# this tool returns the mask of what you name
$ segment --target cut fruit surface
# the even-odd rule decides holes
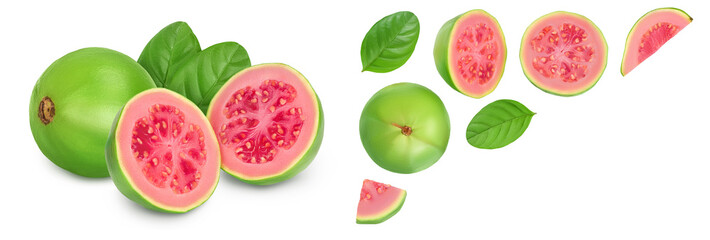
[[[496,88],[503,74],[507,55],[507,49],[503,33],[498,22],[494,17],[483,10],[477,9],[462,14],[446,22],[440,29],[436,39],[434,50],[434,56],[437,69],[442,78],[454,89],[470,97],[480,98],[489,94]]]
[[[558,11],[548,14],[536,20],[526,29],[521,43],[520,58],[525,75],[535,86],[546,92],[562,96],[572,96],[580,94],[592,88],[598,81],[603,73],[607,63],[607,46],[605,38],[595,24],[584,16],[574,13]]]
[[[219,147],[210,124],[198,108],[190,101],[174,92],[161,88],[144,91],[130,100],[117,116],[106,147],[106,160],[113,180],[120,191],[130,199],[150,209],[168,212],[186,212],[198,206],[208,199],[214,190],[218,181],[220,161]]]
[[[690,23],[693,19],[686,13],[680,9],[672,8],[660,8],[651,11],[642,16],[634,25],[627,36],[625,48],[621,66],[621,74],[625,76],[627,74],[642,62],[656,52],[662,46]]]
[[[356,222],[360,224],[374,224],[384,222],[396,214],[400,210],[403,205],[407,195],[406,191],[392,186],[388,184],[381,183],[366,179],[363,182],[357,212]]]
[[[222,158],[222,169],[241,180],[252,184],[271,184],[291,178],[308,166],[315,156],[321,144],[323,131],[323,117],[321,105],[309,82],[296,70],[284,64],[261,64],[246,69],[233,76],[215,96],[212,101],[207,115],[211,122],[220,143]]]

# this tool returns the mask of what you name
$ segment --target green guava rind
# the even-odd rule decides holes
[[[448,65],[449,63],[448,58],[449,42],[453,28],[456,22],[463,14],[462,14],[455,17],[444,23],[444,24],[440,29],[437,35],[435,40],[434,51],[434,58],[437,71],[449,86],[457,91],[461,92],[454,84],[450,73],[448,69]]]
[[[235,173],[222,168],[225,172],[238,179],[241,181],[251,184],[258,185],[269,185],[285,181],[297,175],[308,167],[315,158],[319,150],[322,143],[324,131],[324,115],[321,102],[317,94],[303,74],[286,64],[280,63],[268,63],[250,66],[250,68],[259,67],[265,65],[277,65],[294,72],[303,81],[301,82],[313,90],[313,95],[310,96],[317,101],[319,115],[317,127],[316,135],[308,150],[304,153],[300,159],[293,160],[297,162],[292,167],[280,174],[262,178],[247,178]],[[219,94],[232,94],[222,91],[218,91],[210,103],[206,116],[211,116],[210,112],[215,111],[213,108],[217,108],[216,103]],[[238,72],[235,76],[239,74]]]
[[[366,104],[361,115],[359,127],[361,141],[370,158],[379,166],[387,170],[397,173],[415,173],[428,168],[438,161],[445,151],[448,144],[450,133],[450,122],[448,113],[441,99],[433,92],[427,88],[417,84],[404,82],[390,85],[375,93]],[[401,133],[401,129],[393,125],[393,123],[412,127],[412,132],[411,136],[405,136]]]
[[[204,197],[202,201],[199,201],[195,204],[186,208],[173,208],[169,206],[165,206],[151,200],[148,197],[141,194],[137,187],[128,179],[127,174],[123,170],[119,161],[118,150],[116,138],[119,124],[125,108],[125,105],[116,115],[111,128],[108,139],[105,145],[105,161],[112,180],[117,188],[124,196],[148,209],[160,212],[171,213],[183,213],[188,212],[204,203],[214,192],[219,181],[219,177],[217,177],[215,182],[210,191],[208,196]],[[199,110],[191,101],[176,93],[173,95],[180,97],[186,105],[192,105]],[[219,153],[216,158],[220,158]],[[219,174],[219,168],[218,170],[216,174]],[[212,131],[212,129],[207,130]]]
[[[534,86],[547,93],[559,96],[568,97],[576,96],[586,92],[593,88],[597,84],[604,72],[608,63],[608,45],[602,31],[589,19],[582,15],[570,12],[562,11],[557,11],[555,12],[549,13],[537,19],[532,23],[528,27],[524,33],[521,41],[520,52],[519,57],[521,66],[526,77]],[[528,74],[528,70],[525,68],[523,56],[523,48],[526,41],[525,40],[526,34],[528,30],[533,28],[534,25],[544,18],[555,14],[568,14],[580,17],[584,19],[590,23],[600,35],[601,39],[603,39],[605,56],[603,65],[598,76],[591,85],[584,89],[578,92],[570,94],[566,94],[558,92],[552,89],[547,89],[543,87],[538,85],[534,79]]]
[[[117,155],[116,128],[123,112],[123,107],[117,114],[107,141],[105,151],[105,159],[111,177],[118,190],[125,196],[131,200],[149,209],[157,211],[172,213],[180,213],[176,211],[172,211],[159,207],[155,204],[144,197],[136,191],[134,187],[129,181],[121,169],[118,163],[119,159]]]
[[[104,148],[115,113],[134,95],[147,89],[156,87],[149,75],[139,64],[129,57],[116,51],[104,48],[85,48],[70,53],[57,60],[48,67],[34,86],[29,106],[30,127],[36,143],[44,155],[59,167],[81,176],[90,177],[109,177],[104,156]],[[45,95],[50,97],[56,106],[54,120],[45,126],[38,117],[39,103]]]
[[[623,55],[622,56],[622,60],[620,68],[621,76],[625,76],[624,72],[624,68],[625,64],[626,54],[630,47],[629,44],[631,39],[634,35],[634,33],[641,34],[645,33],[645,31],[637,31],[637,27],[640,22],[648,15],[656,11],[661,10],[674,10],[688,18],[691,23],[693,19],[688,13],[681,9],[672,7],[666,7],[664,8],[658,8],[650,11],[646,13],[637,20],[629,31],[627,36]]]
[[[367,219],[356,218],[356,223],[359,224],[378,224],[383,222],[389,219],[398,213],[401,209],[406,199],[407,194],[406,190],[402,190],[403,192],[403,196],[396,204],[398,205],[391,211],[381,213],[378,217]]]
[[[481,12],[490,17],[492,21],[498,23],[498,21],[491,15],[485,11],[480,9],[475,9],[459,15],[444,23],[437,34],[434,47],[434,57],[436,69],[444,81],[453,89],[467,96],[475,98],[481,98],[491,93],[496,89],[501,78],[497,79],[497,83],[487,92],[481,95],[474,95],[467,93],[462,90],[455,84],[449,69],[449,49],[450,45],[449,45],[456,24],[460,18],[468,14],[473,13]],[[503,45],[503,48],[507,48],[503,32],[499,24],[498,24],[497,29],[500,34]],[[507,58],[507,53],[502,56],[504,57],[501,72],[504,72]]]

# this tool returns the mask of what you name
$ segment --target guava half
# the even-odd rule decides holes
[[[489,94],[496,88],[502,77],[504,71],[507,54],[507,49],[503,32],[497,20],[484,10],[476,9],[457,16],[447,22],[442,26],[437,35],[434,48],[434,58],[438,72],[448,85],[457,91],[474,98],[481,98]]]
[[[316,156],[323,138],[323,111],[318,97],[308,81],[302,74],[285,64],[273,63],[252,66],[241,71],[228,80],[211,101],[207,115],[219,140],[222,158],[222,170],[247,183],[262,185],[277,183],[293,177],[306,168]]]
[[[627,37],[621,67],[621,73],[623,77],[627,74],[642,62],[653,54],[662,46],[679,32],[693,20],[689,15],[682,10],[675,8],[659,8],[648,12],[644,15],[634,24]]]
[[[149,209],[166,212],[177,213],[186,212],[200,205],[210,197],[216,186],[219,178],[220,162],[219,145],[209,122],[198,107],[189,100],[174,92],[160,87],[140,93],[126,103],[125,107],[118,112],[105,147],[107,165],[114,183],[125,196]]]
[[[141,91],[156,87],[149,74],[135,61],[122,53],[104,48],[85,48],[70,53],[53,62],[44,72],[34,86],[29,105],[29,118],[31,130],[37,145],[45,156],[58,166],[78,175],[89,177],[109,177],[104,156],[104,149],[114,117],[124,104],[132,97]]]
[[[558,11],[543,16],[534,21],[526,30],[521,41],[520,54],[521,65],[526,76],[533,85],[546,92],[562,96],[571,96],[578,95],[587,91],[593,87],[601,77],[606,67],[607,61],[607,43],[602,33],[592,21],[581,15],[574,13]]]
[[[428,168],[438,161],[446,150],[450,134],[450,123],[449,116],[442,101],[434,92],[423,86],[412,83],[397,83],[388,86],[375,93],[366,104],[362,112],[359,126],[361,142],[371,159],[378,165],[387,170],[398,173],[415,173]]]
[[[405,190],[394,187],[390,185],[377,182],[371,180],[365,179],[362,186],[357,210],[356,223],[361,224],[375,224],[383,222],[389,219],[400,211],[405,201],[407,194]]]

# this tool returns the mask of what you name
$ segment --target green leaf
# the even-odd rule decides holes
[[[177,92],[194,102],[205,114],[209,106],[210,102],[219,89],[235,74],[251,65],[249,57],[246,50],[242,46],[235,42],[223,42],[209,47],[196,55],[177,67],[178,69],[173,76],[166,84],[167,88]]]
[[[498,100],[489,104],[480,110],[472,119],[467,128],[466,137],[469,143],[475,147],[485,149],[494,149],[503,147],[517,140],[526,130],[532,118],[535,114],[522,104],[513,100],[504,99]]]
[[[171,76],[175,71],[175,66],[196,54],[201,50],[198,40],[186,22],[176,22],[167,26],[157,33],[146,45],[137,61],[151,75],[157,87],[164,87]]]
[[[386,16],[373,25],[364,38],[361,47],[361,59],[363,68],[362,71],[368,71],[382,73],[392,71],[402,66],[409,59],[413,52],[418,39],[420,28],[418,18],[412,12],[406,11],[402,11]]]

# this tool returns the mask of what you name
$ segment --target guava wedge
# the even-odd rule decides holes
[[[33,88],[29,106],[29,119],[31,131],[37,145],[43,154],[56,165],[77,175],[88,177],[109,177],[104,156],[104,149],[115,115],[130,98],[142,91],[155,87],[150,75],[135,61],[122,53],[104,48],[85,48],[67,54],[51,64],[40,77]]]
[[[242,181],[252,184],[265,185],[277,183],[293,177],[306,168],[316,156],[322,142],[324,121],[322,108],[318,97],[308,81],[303,75],[288,65],[275,63],[252,66],[241,71],[228,80],[211,101],[207,116],[211,123],[219,140],[222,158],[222,169],[226,172]]]
[[[140,93],[127,102],[125,106],[118,112],[105,147],[107,165],[113,181],[120,192],[130,199],[149,209],[173,213],[183,213],[191,210],[205,202],[215,190],[219,178],[220,160],[219,145],[209,122],[198,107],[181,95],[163,88],[155,88]]]
[[[659,8],[648,12],[637,21],[631,29],[627,37],[621,67],[621,72],[622,76],[626,75],[643,61],[652,55],[662,46],[684,28],[694,20],[685,11],[675,8]]]
[[[481,98],[489,94],[496,88],[502,77],[506,63],[507,49],[503,32],[497,20],[484,10],[476,9],[457,16],[445,23],[438,32],[435,43],[434,52],[434,57],[437,70],[446,83],[460,93],[475,98]]]
[[[394,187],[390,185],[377,182],[371,180],[365,179],[361,190],[359,203],[357,210],[356,223],[361,224],[375,224],[383,222],[389,219],[400,211],[405,201],[407,194],[405,190]]]
[[[602,33],[592,21],[579,14],[561,11],[557,11],[544,15],[533,22],[526,30],[521,41],[520,54],[520,60],[524,73],[533,85],[546,92],[561,96],[574,96],[585,92],[592,88],[602,76],[607,64],[607,43]]]

